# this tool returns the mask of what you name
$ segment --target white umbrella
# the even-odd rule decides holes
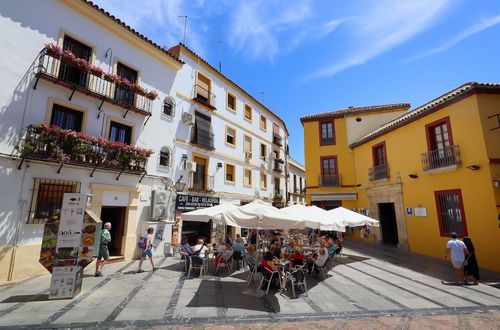
[[[345,230],[345,225],[330,213],[323,209],[316,206],[306,206],[297,204],[281,209],[281,210],[289,214],[294,215],[303,219],[306,221],[306,226],[310,228],[318,228],[322,230],[343,231]]]
[[[231,222],[230,219],[223,219],[222,214],[226,211],[237,209],[238,205],[227,203],[221,204],[206,208],[182,213],[181,217],[183,221],[188,221],[207,222],[211,219],[217,220],[224,224],[234,226],[238,226],[233,222]]]
[[[254,200],[252,202],[234,209],[228,210],[223,212],[222,217],[227,221],[231,221],[238,224],[241,227],[247,228],[270,229],[302,229],[306,227],[306,223],[303,219],[284,212],[261,200]]]
[[[379,221],[361,214],[342,207],[338,207],[327,212],[332,214],[336,218],[343,223],[344,226],[357,227],[366,225],[375,226],[379,226]]]

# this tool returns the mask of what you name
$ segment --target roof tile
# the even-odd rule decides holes
[[[374,112],[387,110],[391,110],[401,108],[405,108],[405,110],[409,109],[410,105],[409,103],[396,103],[394,104],[378,105],[359,107],[348,107],[348,108],[321,113],[316,114],[308,115],[301,117],[301,121],[308,120],[319,119],[333,117],[339,117],[354,114]]]

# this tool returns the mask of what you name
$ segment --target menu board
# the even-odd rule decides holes
[[[49,299],[57,299],[72,298],[81,291],[83,268],[79,267],[71,266],[73,267],[54,267],[53,269],[49,292]]]

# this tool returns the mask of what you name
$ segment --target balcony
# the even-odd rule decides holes
[[[323,175],[319,175],[319,180],[318,178],[319,186],[320,187],[339,187],[340,185],[340,178],[338,174],[332,174],[334,175],[328,174],[321,174]]]
[[[280,135],[276,134],[274,134],[273,137],[273,143],[279,146],[282,146],[282,137]]]
[[[193,135],[191,141],[191,143],[195,144],[206,149],[212,150],[216,149],[214,147],[214,134],[207,131],[198,128],[194,128],[196,129],[193,129]]]
[[[281,189],[276,189],[275,188],[274,193],[273,199],[276,201],[282,201],[283,198],[282,191]]]
[[[136,147],[132,145],[126,145],[119,142],[111,141],[100,137],[97,138],[73,131],[62,129],[56,126],[48,127],[45,123],[27,126],[26,136],[23,142],[15,147],[20,153],[22,161],[18,168],[20,169],[25,159],[29,159],[55,163],[59,164],[58,174],[65,164],[91,168],[91,178],[97,168],[120,172],[117,178],[117,181],[122,173],[146,175],[147,161],[153,151]]]
[[[457,168],[461,164],[459,146],[457,145],[449,145],[442,149],[434,150],[427,152],[421,154],[422,164],[424,172],[438,172],[444,170]]]
[[[369,181],[375,181],[389,178],[389,165],[387,164],[381,164],[383,165],[376,166],[372,168],[369,168]]]
[[[188,189],[195,191],[210,192],[214,190],[214,176],[210,175],[204,175],[204,173],[200,172],[194,172],[192,175]]]
[[[216,95],[212,93],[204,87],[200,85],[196,84],[194,86],[194,90],[193,101],[194,101],[203,105],[213,110],[216,110],[215,104],[216,100]]]
[[[282,172],[283,170],[284,165],[284,161],[281,159],[274,159],[274,165],[273,170],[277,172]]]
[[[332,137],[321,137],[320,141],[320,145],[330,145],[334,144],[334,138]]]
[[[93,97],[101,101],[99,108],[100,111],[104,102],[124,108],[126,111],[123,117],[130,111],[147,116],[151,116],[152,103],[158,96],[155,91],[148,91],[136,84],[132,84],[125,79],[118,76],[104,73],[102,69],[88,64],[85,60],[74,57],[74,55],[65,57],[59,50],[55,52],[45,47],[40,53],[36,70],[36,81],[33,88],[36,89],[39,79],[49,81],[67,88],[71,91],[69,98],[70,102],[75,92]]]

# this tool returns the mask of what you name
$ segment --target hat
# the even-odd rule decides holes
[[[452,232],[451,235],[452,238],[456,238],[457,237],[457,233],[456,232]]]

